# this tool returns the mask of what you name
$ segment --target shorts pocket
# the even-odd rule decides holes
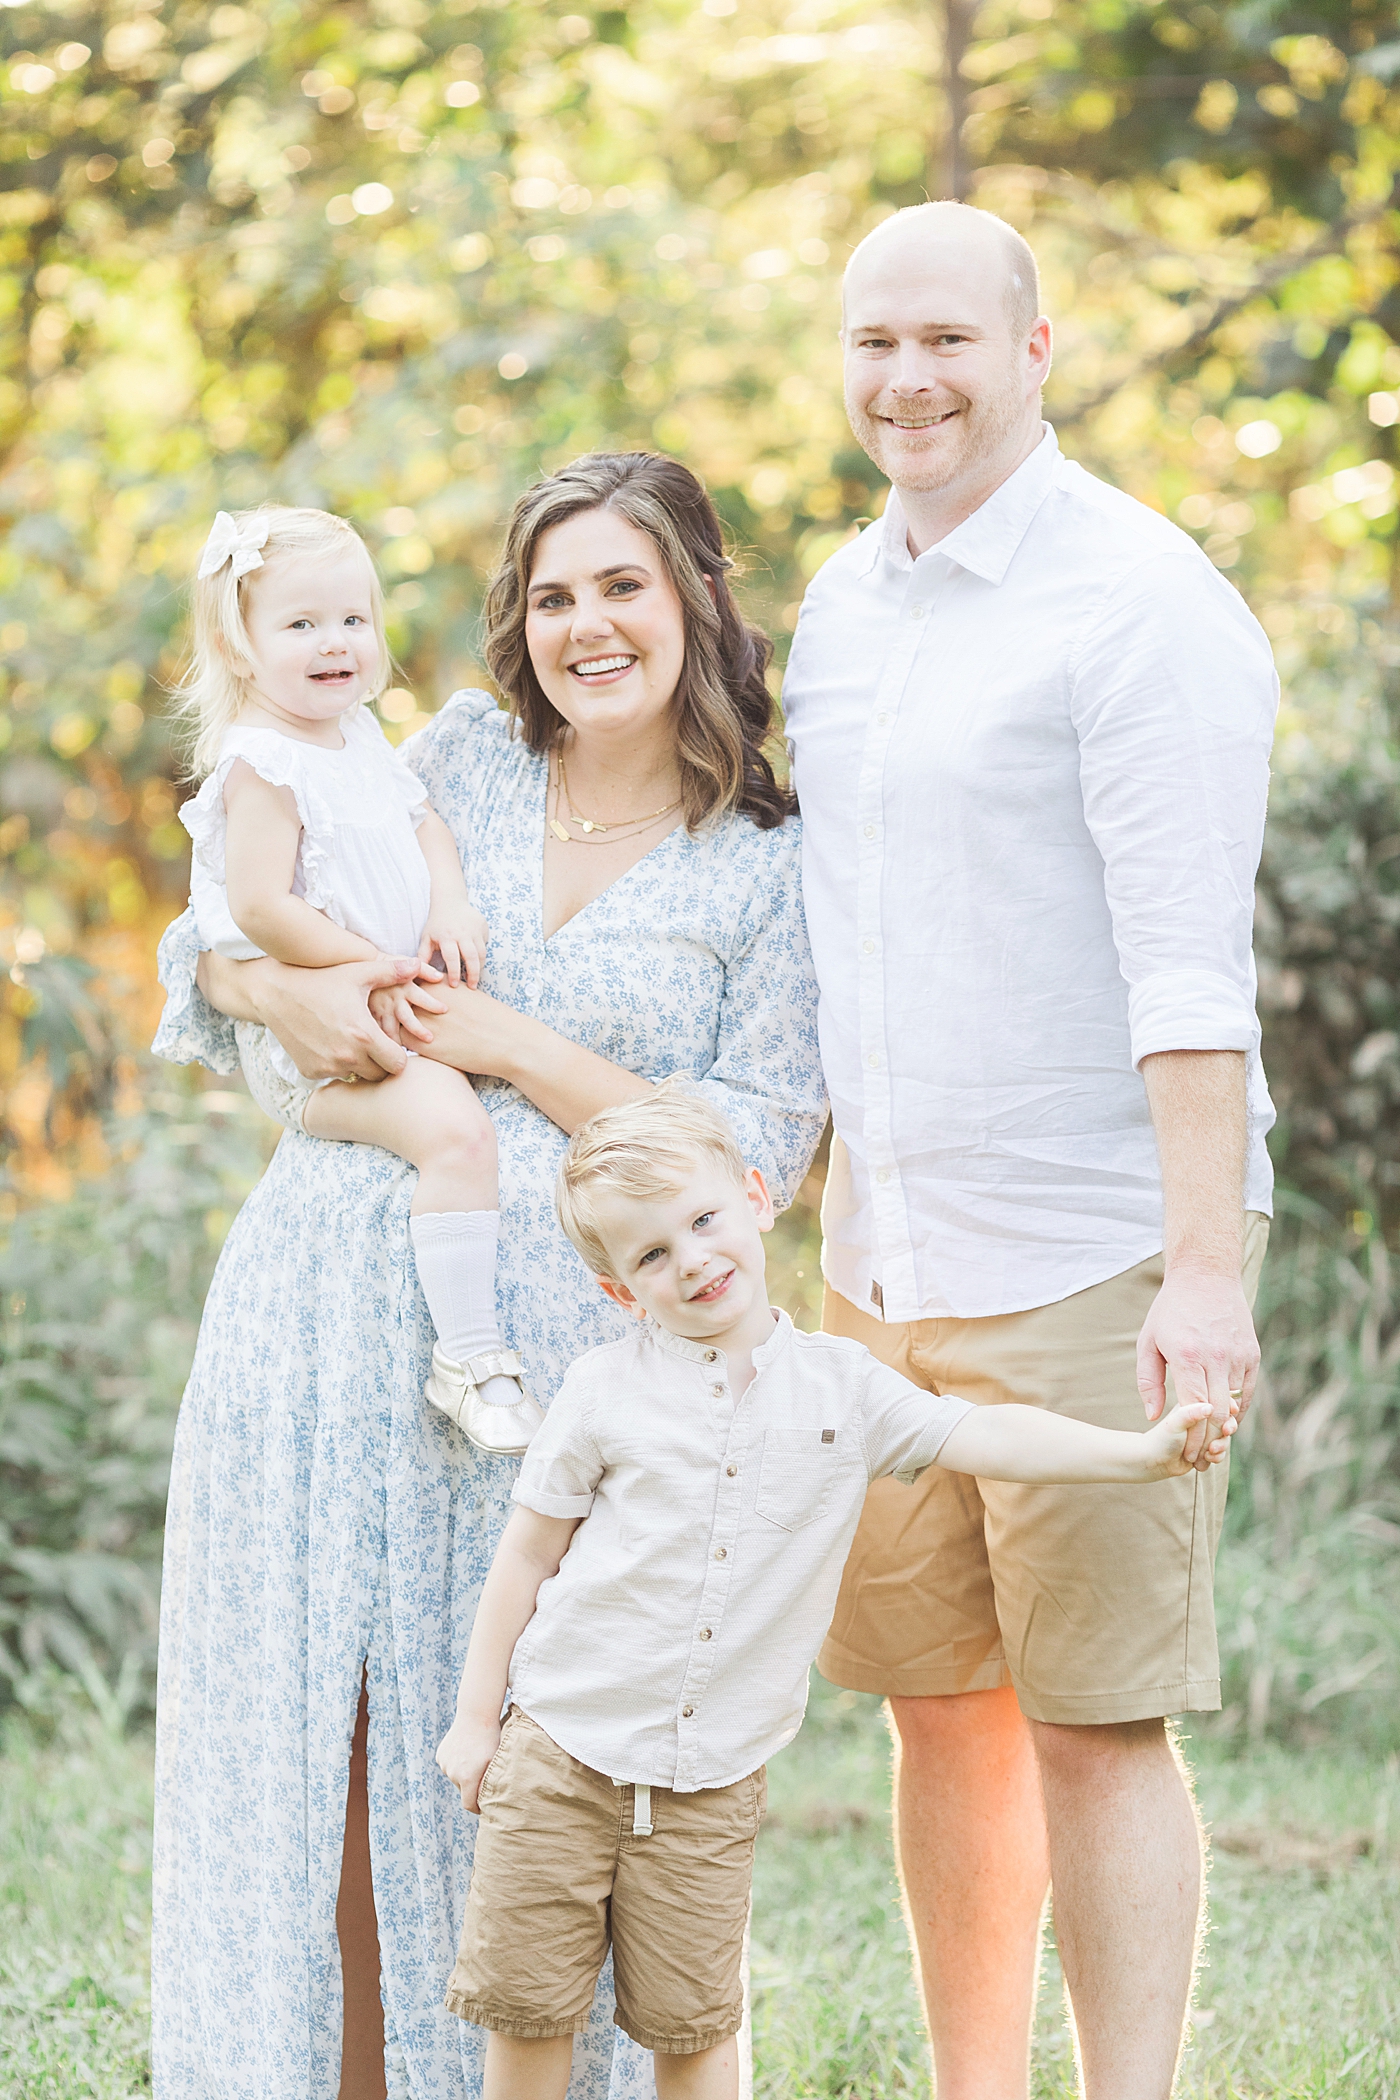
[[[849,1443],[852,1432],[825,1432],[815,1428],[804,1431],[766,1432],[755,1506],[757,1515],[791,1532],[828,1515],[838,1501],[849,1465],[842,1437]],[[824,1434],[834,1438],[829,1442],[822,1441]]]

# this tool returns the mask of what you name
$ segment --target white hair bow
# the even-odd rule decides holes
[[[203,580],[217,573],[226,561],[231,563],[234,579],[240,578],[249,571],[263,565],[261,550],[269,536],[268,524],[249,521],[240,526],[227,512],[219,511],[216,516],[200,560],[197,577]]]

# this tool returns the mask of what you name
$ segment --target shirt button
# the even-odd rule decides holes
[[[886,1169],[882,1169],[877,1171],[876,1180],[880,1185],[884,1185],[888,1183],[890,1179],[890,1172]]]
[[[716,1383],[711,1386],[712,1395],[716,1397],[722,1397],[726,1387],[721,1383]]]
[[[910,607],[910,616],[916,620],[924,618],[927,610],[926,605],[920,604],[916,604]]]
[[[729,1464],[726,1468],[726,1475],[731,1478],[736,1477],[739,1470],[736,1464]]]
[[[699,1630],[699,1639],[707,1643],[712,1637],[712,1629],[706,1627]]]
[[[724,1561],[727,1557],[727,1549],[722,1546],[715,1548],[714,1558],[718,1561]]]
[[[866,939],[863,943],[863,952],[868,955],[876,952],[877,943],[872,939]]]
[[[882,711],[877,714],[876,720],[879,725],[887,725],[890,719],[888,712]]]
[[[692,1705],[686,1704],[681,1710],[682,1718],[689,1718],[693,1717],[694,1709]]]
[[[704,1361],[708,1363],[712,1363],[716,1361],[718,1352],[714,1348],[704,1352]]]
[[[877,827],[873,824],[867,824],[864,828],[864,836],[868,839],[874,839],[877,834]]]
[[[872,1068],[878,1068],[880,1060],[877,1053],[872,1052],[867,1055],[867,1064]]]

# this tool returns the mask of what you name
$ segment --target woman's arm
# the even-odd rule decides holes
[[[538,1592],[543,1582],[557,1573],[580,1518],[552,1518],[518,1506],[510,1517],[486,1581],[477,1610],[452,1726],[437,1749],[437,1762],[449,1780],[460,1789],[465,1808],[478,1813],[478,1787],[500,1740],[501,1716],[514,1648],[534,1613]]]
[[[267,959],[235,962],[206,951],[200,955],[195,980],[208,1005],[233,1019],[260,1023],[271,1030],[306,1077],[374,1080],[402,1071],[407,1052],[384,1032],[369,1013],[368,996],[372,990],[405,983],[417,967],[412,961],[377,955],[371,960],[305,971]]]
[[[530,1016],[524,1016],[485,993],[438,984],[429,989],[417,984],[411,990],[412,1004],[427,1021],[417,1043],[423,1054],[472,1074],[499,1077],[510,1082],[568,1135],[605,1108],[646,1096],[652,1082],[580,1046]]]
[[[302,828],[292,790],[267,781],[242,759],[231,766],[223,789],[226,813],[225,880],[230,914],[246,940],[287,965],[318,968],[371,959],[378,953],[373,944],[341,927],[292,892]]]
[[[1184,1455],[1188,1431],[1211,1413],[1208,1399],[1177,1406],[1167,1417],[1142,1433],[1112,1430],[1016,1403],[978,1407],[958,1422],[938,1452],[937,1465],[958,1472],[1029,1484],[1148,1483],[1184,1474],[1194,1468]],[[1198,1457],[1214,1463],[1223,1458],[1236,1424],[1232,1416],[1214,1441],[1204,1446]]]

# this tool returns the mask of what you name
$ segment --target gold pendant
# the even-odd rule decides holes
[[[571,835],[557,819],[550,819],[550,829],[559,840],[565,843],[573,843]]]
[[[605,833],[608,827],[592,820],[579,820],[583,831],[588,835],[594,832]]]

